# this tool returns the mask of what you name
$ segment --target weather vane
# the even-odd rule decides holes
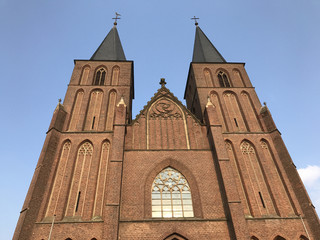
[[[117,25],[117,20],[122,18],[118,17],[121,16],[119,13],[115,12],[116,16],[117,17],[111,19],[115,19],[114,25]]]
[[[195,16],[192,18],[190,19],[195,21],[195,25],[197,26],[198,24],[197,20],[200,19]]]

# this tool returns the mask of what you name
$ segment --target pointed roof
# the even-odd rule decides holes
[[[90,60],[106,60],[121,61],[126,60],[124,53],[119,36],[116,26],[116,24],[115,23],[113,27],[110,31],[98,48],[92,56]]]
[[[192,62],[226,62],[226,61],[214,46],[203,32],[198,25],[196,25],[196,29],[194,46],[193,57]]]

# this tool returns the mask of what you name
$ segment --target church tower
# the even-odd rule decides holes
[[[193,56],[185,89],[186,108],[166,87],[165,79],[161,79],[158,91],[133,120],[131,111],[134,95],[133,62],[126,60],[115,22],[113,27],[96,51],[89,60],[75,60],[75,66],[63,103],[59,102],[54,112],[32,181],[23,206],[13,239],[111,240],[122,239],[189,240],[194,239],[239,239],[243,240],[320,239],[320,227],[319,220],[267,107],[261,105],[244,68],[244,63],[230,63],[225,60],[197,24]]]

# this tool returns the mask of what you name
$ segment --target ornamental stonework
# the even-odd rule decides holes
[[[152,119],[161,118],[166,119],[170,118],[171,119],[182,119],[182,115],[180,110],[178,109],[177,105],[165,99],[161,99],[154,104],[150,110],[149,114],[149,118]]]

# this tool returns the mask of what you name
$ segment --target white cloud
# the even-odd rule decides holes
[[[320,166],[312,165],[314,166],[308,166],[305,168],[298,169],[298,171],[303,182],[304,183],[313,204],[316,208],[318,215],[320,215]]]
[[[311,187],[315,185],[313,184],[318,184],[318,183],[320,180],[320,166],[315,166],[317,165],[312,166],[308,165],[306,168],[298,169],[298,171],[302,180],[304,183],[306,185]]]

